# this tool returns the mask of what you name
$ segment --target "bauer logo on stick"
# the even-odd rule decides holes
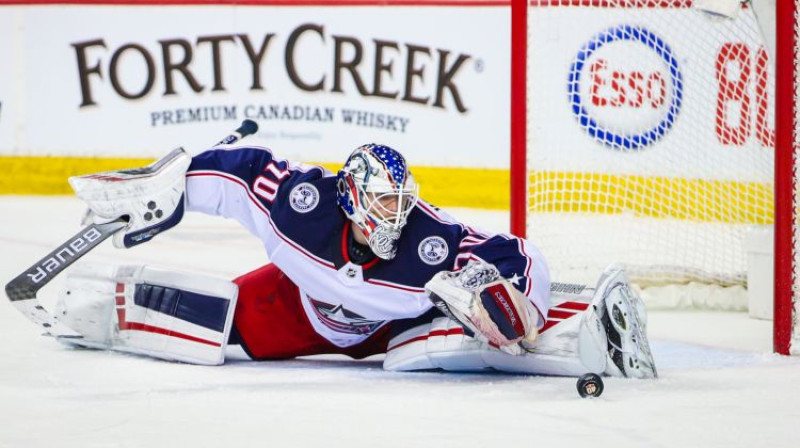
[[[70,260],[79,256],[83,251],[89,247],[89,244],[95,241],[102,236],[96,228],[91,227],[86,230],[86,232],[72,240],[68,245],[64,245],[39,264],[33,267],[31,271],[27,275],[32,282],[38,284],[48,276],[48,273],[52,272]]]
[[[567,84],[570,106],[581,127],[595,140],[616,150],[638,150],[646,148],[663,138],[672,128],[681,109],[683,90],[683,80],[678,62],[667,42],[654,33],[640,26],[621,25],[606,30],[596,35],[580,49],[571,66]]]

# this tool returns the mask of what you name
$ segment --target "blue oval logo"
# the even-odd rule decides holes
[[[642,27],[626,25],[622,25],[607,30],[597,35],[580,50],[569,71],[568,90],[569,100],[573,111],[581,126],[591,137],[615,149],[639,150],[661,139],[673,126],[681,107],[683,84],[681,71],[670,47],[658,36]],[[641,129],[629,129],[629,132],[622,132],[593,116],[581,95],[587,91],[581,83],[587,81],[584,75],[588,63],[597,52],[612,43],[623,43],[644,45],[655,54],[666,67],[669,74],[669,81],[665,81],[658,71],[648,75],[640,71],[633,71],[629,73],[614,71],[608,83],[617,93],[616,97],[606,98],[597,95],[599,74],[607,68],[603,59],[589,64],[593,84],[589,90],[592,96],[591,101],[594,106],[619,108],[624,106],[642,109],[648,108],[661,113],[654,119],[648,116],[644,121],[650,121]],[[641,126],[631,123],[630,128]]]

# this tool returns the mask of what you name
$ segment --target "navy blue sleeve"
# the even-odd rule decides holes
[[[270,211],[277,197],[280,185],[295,173],[291,168],[288,161],[275,158],[270,150],[259,148],[239,148],[237,149],[216,149],[207,151],[194,157],[187,173],[187,178],[208,177],[217,177],[226,179],[231,182],[235,182],[244,186],[252,193],[251,197],[259,201],[262,206]]]
[[[238,221],[254,234],[266,241],[268,233],[264,221],[272,221],[272,212],[286,202],[291,185],[301,181],[321,178],[326,174],[322,168],[292,163],[275,157],[272,152],[264,148],[243,147],[232,149],[212,149],[194,157],[187,173],[186,193],[188,210],[234,219]]]

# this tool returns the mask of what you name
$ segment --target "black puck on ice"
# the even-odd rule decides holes
[[[582,398],[595,397],[599,397],[602,393],[604,389],[604,384],[602,379],[599,375],[592,373],[587,373],[579,378],[576,385],[579,394]]]

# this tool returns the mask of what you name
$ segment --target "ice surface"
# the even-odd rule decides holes
[[[574,379],[484,374],[401,373],[382,372],[379,356],[358,362],[339,356],[320,356],[289,361],[256,363],[240,358],[220,367],[199,367],[114,353],[69,348],[45,337],[10,304],[0,301],[0,330],[5,340],[0,346],[0,447],[337,447],[341,446],[524,447],[800,447],[797,425],[800,420],[800,360],[770,354],[770,323],[748,319],[744,313],[658,311],[650,313],[650,335],[661,378],[655,382],[606,378],[606,392],[599,400],[584,400],[577,396]],[[98,261],[153,264],[233,278],[267,262],[259,242],[230,221],[190,213],[179,227],[145,245],[129,250],[114,250],[109,241],[84,258]],[[83,205],[71,198],[0,197],[0,280],[5,283],[77,231]],[[487,229],[506,230],[505,213],[451,210],[455,216]],[[44,303],[54,303],[58,279],[40,292]]]

